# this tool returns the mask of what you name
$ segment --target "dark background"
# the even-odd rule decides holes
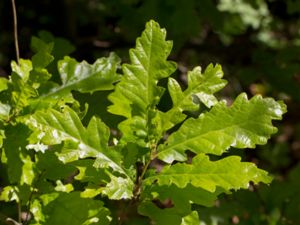
[[[107,56],[109,52],[114,51],[126,61],[128,60],[128,49],[134,47],[135,39],[139,36],[148,20],[153,19],[168,30],[168,39],[175,41],[171,59],[177,61],[179,70],[178,77],[184,87],[186,72],[199,64],[204,68],[210,63],[218,63],[222,65],[229,84],[221,94],[220,98],[234,99],[239,92],[245,92],[250,96],[257,94],[283,100],[289,106],[282,122],[278,123],[279,131],[270,141],[268,145],[244,152],[234,152],[243,156],[245,160],[252,161],[273,174],[275,178],[270,187],[260,186],[249,192],[239,192],[221,200],[215,208],[209,209],[199,208],[200,216],[207,221],[213,221],[213,218],[219,218],[216,224],[300,224],[300,108],[300,1],[295,0],[185,0],[50,0],[16,0],[17,8],[20,51],[21,58],[29,58],[32,54],[30,50],[30,40],[32,36],[43,36],[42,30],[52,33],[56,37],[64,37],[76,48],[69,47],[70,54],[78,60],[95,61],[98,57]],[[10,62],[15,59],[13,32],[12,7],[10,0],[0,0],[0,76],[10,75]]]

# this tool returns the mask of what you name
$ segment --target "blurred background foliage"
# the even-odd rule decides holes
[[[91,63],[98,57],[107,56],[109,52],[114,51],[126,61],[128,61],[128,49],[134,46],[134,41],[144,28],[145,23],[152,18],[168,30],[168,39],[175,41],[171,59],[177,61],[179,72],[175,76],[185,85],[187,71],[198,64],[204,68],[211,62],[221,64],[230,85],[220,94],[220,98],[225,98],[229,101],[242,91],[251,96],[258,94],[284,100],[288,107],[288,112],[279,126],[279,131],[266,146],[244,152],[232,150],[247,160],[257,163],[259,167],[266,169],[274,175],[274,182],[269,186],[248,187],[250,191],[240,191],[220,199],[213,208],[197,208],[200,217],[203,221],[202,225],[251,224],[277,225],[300,224],[300,57],[300,0],[151,0],[35,0],[16,0],[17,5],[21,58],[31,57],[30,41],[33,36],[37,36],[48,42],[55,42],[54,53],[57,60],[69,54],[79,60],[86,60]],[[1,0],[0,5],[0,76],[10,75],[10,63],[15,57],[11,3],[9,0]],[[77,94],[78,98],[85,99],[90,105],[90,109],[102,114],[107,123],[113,127],[118,121],[109,121],[109,116],[104,110],[109,103],[102,95],[101,102],[98,97]],[[53,74],[57,74],[55,62],[48,68]],[[9,211],[8,207],[4,208],[0,206],[0,220],[2,211]],[[161,108],[168,107],[167,97]],[[0,184],[2,179],[0,170]]]

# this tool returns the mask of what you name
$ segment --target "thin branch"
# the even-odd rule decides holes
[[[14,41],[16,53],[16,57],[18,64],[19,62],[20,56],[19,52],[18,35],[17,20],[17,16],[16,7],[15,0],[11,0],[12,4],[13,13],[14,29]]]
[[[22,219],[22,213],[21,206],[21,202],[19,202],[21,201],[17,202],[18,216],[18,223],[20,223],[21,225]]]
[[[139,197],[140,193],[143,179],[150,165],[154,158],[153,155],[156,151],[156,149],[157,145],[155,144],[154,143],[151,147],[150,152],[150,157],[146,164],[144,166],[141,174],[138,178],[137,180],[137,184],[136,185],[133,194],[134,192],[134,198],[132,199],[137,200]]]

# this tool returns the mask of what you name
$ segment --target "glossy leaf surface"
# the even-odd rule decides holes
[[[172,42],[165,40],[166,36],[166,31],[160,28],[156,22],[151,21],[146,24],[146,28],[141,37],[138,38],[136,42],[136,48],[130,50],[130,58],[131,64],[123,64],[122,69],[124,74],[121,80],[116,86],[115,91],[109,97],[110,101],[114,104],[109,107],[109,112],[123,116],[127,119],[119,126],[124,136],[128,140],[139,141],[140,138],[143,141],[149,139],[153,131],[151,131],[152,126],[152,119],[156,116],[155,108],[159,101],[165,89],[156,85],[160,79],[168,77],[175,69],[175,63],[166,60],[170,53],[172,46]]]
[[[226,151],[231,147],[240,148],[253,148],[257,145],[265,144],[272,134],[278,130],[272,124],[272,120],[277,120],[281,119],[282,114],[286,112],[286,108],[283,103],[274,101],[273,99],[256,96],[249,100],[245,94],[241,94],[234,102],[231,106],[227,106],[224,101],[218,103],[208,112],[201,114],[197,119],[191,118],[185,121],[179,129],[170,136],[164,145],[159,146],[158,157],[168,163],[177,160],[182,161],[186,160],[185,151],[188,150],[198,153],[206,153],[220,155]]]
[[[156,175],[151,176],[145,179],[145,183],[149,182],[151,183],[155,181],[160,185],[167,185],[174,184],[180,188],[185,188],[189,183],[195,187],[200,187],[205,190],[215,193],[217,186],[227,191],[234,189],[247,188],[250,181],[256,184],[259,182],[269,183],[272,179],[268,176],[266,172],[257,168],[253,163],[243,162],[240,161],[240,157],[236,156],[230,156],[217,161],[210,161],[208,157],[203,154],[198,154],[193,160],[191,164],[180,163],[164,168],[161,172]]]
[[[117,183],[115,179],[119,179],[111,175],[112,181],[107,185],[111,188],[115,187],[115,192],[124,192],[124,195],[115,195],[113,190],[111,190],[106,194],[117,196],[120,198],[129,198],[132,194],[133,183],[129,176],[121,164],[122,160],[121,155],[108,146],[109,130],[101,120],[96,117],[92,118],[86,129],[75,112],[69,108],[65,108],[64,112],[59,112],[55,110],[39,111],[29,118],[26,122],[34,132],[31,137],[31,142],[34,142],[28,146],[39,152],[40,148],[39,145],[55,145],[64,142],[64,146],[58,156],[61,161],[65,163],[72,162],[80,159],[93,157],[95,158],[94,167],[99,168],[111,168],[112,170],[124,175],[123,184]],[[122,185],[123,189],[119,190]]]
[[[172,108],[167,112],[165,114],[163,119],[164,121],[164,131],[169,129],[178,123],[182,122],[186,117],[186,115],[182,113],[185,111],[195,111],[199,109],[199,105],[195,99],[199,99],[205,106],[209,108],[216,104],[218,101],[214,95],[214,93],[220,90],[225,86],[227,82],[222,79],[223,73],[221,66],[219,64],[214,67],[211,63],[205,70],[202,74],[201,67],[197,67],[192,70],[188,72],[187,76],[188,80],[188,87],[183,92],[178,82],[174,78],[169,78],[168,84],[168,88],[173,104]]]
[[[98,91],[110,90],[114,88],[113,84],[119,80],[119,76],[116,72],[120,62],[120,60],[116,54],[111,53],[109,57],[105,58],[105,57],[99,59],[94,62],[94,64],[88,64],[86,61],[78,62],[74,59],[67,56],[63,59],[58,62],[58,67],[62,84],[58,85],[57,83],[51,82],[46,83],[39,89],[40,96],[33,99],[31,103],[35,108],[40,107],[45,104],[49,106],[57,104],[57,102],[62,101],[69,101],[74,102],[74,99],[72,98],[71,91],[78,91],[82,93],[92,93]],[[47,108],[46,106],[41,108]]]

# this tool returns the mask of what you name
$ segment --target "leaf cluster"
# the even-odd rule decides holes
[[[53,43],[34,38],[32,42],[36,53],[31,60],[21,60],[17,63],[12,61],[12,73],[9,79],[0,79],[1,163],[7,174],[5,186],[1,192],[0,199],[6,202],[15,202],[19,208],[19,219],[10,217],[16,223],[38,225],[73,224],[163,224],[170,223],[181,225],[199,223],[198,213],[194,210],[195,206],[212,206],[221,193],[230,193],[234,190],[247,189],[250,183],[270,183],[272,179],[265,170],[259,169],[254,163],[243,162],[239,156],[225,156],[232,147],[241,149],[250,148],[265,144],[277,130],[272,124],[272,120],[280,120],[287,107],[281,102],[259,96],[248,99],[245,93],[240,94],[230,106],[225,100],[218,100],[215,94],[226,85],[220,65],[209,65],[203,72],[200,67],[196,67],[187,73],[188,86],[184,89],[171,75],[176,71],[177,63],[167,60],[172,48],[172,42],[166,40],[166,29],[161,29],[158,23],[149,21],[141,36],[136,41],[136,46],[129,51],[130,62],[121,64],[119,57],[113,53],[97,60],[92,64],[77,61],[67,56],[57,62],[60,81],[47,68],[54,59],[52,55]],[[85,101],[76,97],[80,93],[86,96],[103,98],[108,91],[109,105],[107,109],[97,106],[121,120],[116,130],[108,127],[99,114],[95,113],[85,122],[89,109]],[[161,110],[159,104],[163,96],[169,93],[172,106],[166,110]],[[25,218],[20,218],[20,212],[25,212]],[[167,87],[162,86],[163,81],[167,82]],[[105,93],[97,95],[93,93]]]

